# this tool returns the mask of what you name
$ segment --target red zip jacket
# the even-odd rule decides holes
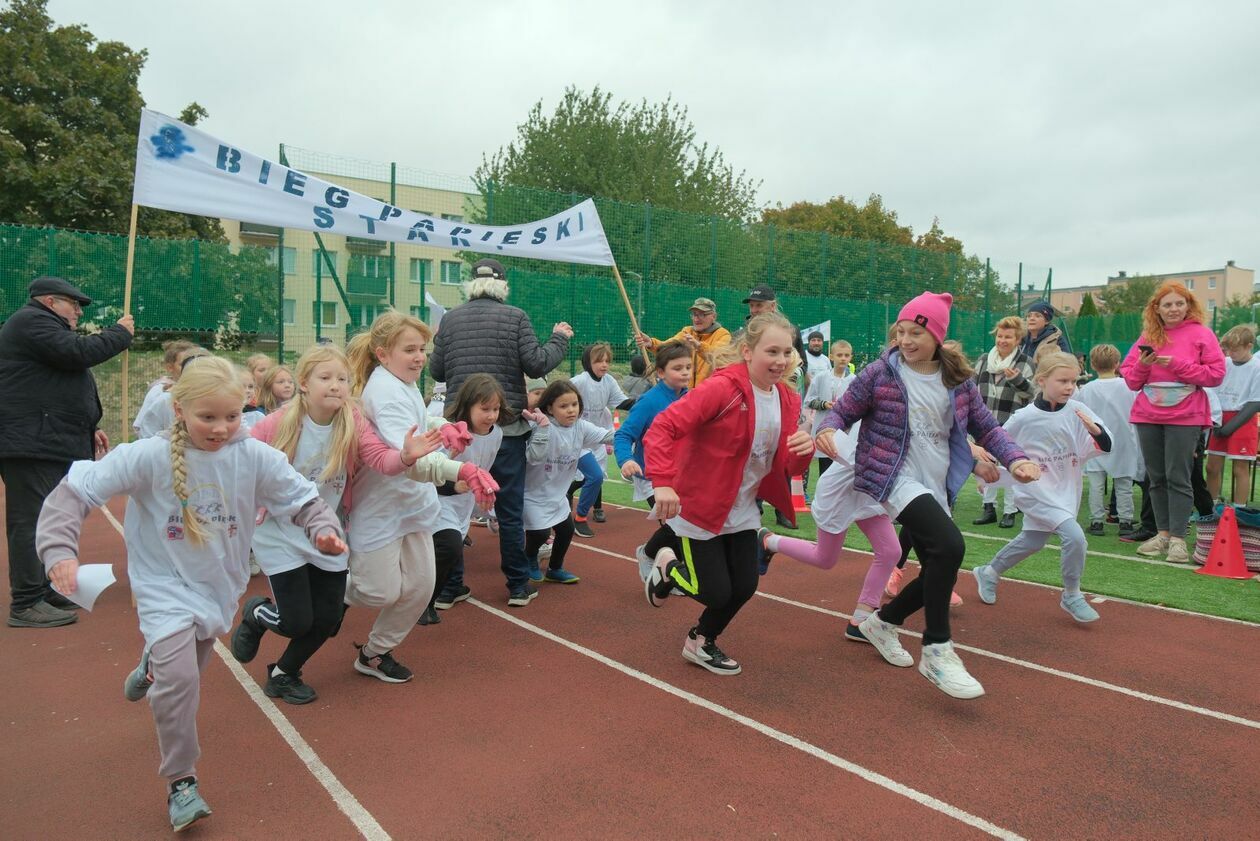
[[[671,487],[681,499],[682,515],[691,523],[707,531],[719,533],[734,504],[754,437],[755,399],[746,364],[741,363],[721,369],[656,416],[645,437],[647,472],[656,487]],[[799,475],[809,466],[812,453],[797,457],[788,452],[786,440],[799,427],[801,402],[798,395],[782,383],[777,383],[781,412],[779,439],[772,466],[758,488],[758,494],[795,523],[789,480],[790,475]]]

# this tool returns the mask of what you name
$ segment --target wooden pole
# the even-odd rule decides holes
[[[130,314],[132,293],[134,261],[134,253],[136,236],[138,205],[134,203],[131,206],[125,277],[124,304],[123,316]],[[120,427],[118,443],[128,442],[129,416],[129,350],[124,350],[122,355],[121,372]]]
[[[621,298],[629,316],[630,322],[636,338],[641,331],[633,309],[631,305],[622,279],[617,266],[614,262],[612,269]],[[649,372],[653,370],[653,365],[652,361],[649,357],[646,347],[640,347],[640,351],[648,368]]]

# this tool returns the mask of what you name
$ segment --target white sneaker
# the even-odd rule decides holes
[[[646,581],[650,574],[654,563],[653,559],[646,554],[645,548],[646,544],[636,546],[635,555],[638,565],[639,574],[641,580]]]
[[[1169,548],[1169,537],[1157,534],[1140,545],[1137,549],[1137,553],[1146,556],[1157,557],[1166,554]]]
[[[540,562],[541,561],[549,559],[552,553],[553,547],[552,541],[546,542],[539,548],[537,556]]]
[[[926,678],[948,695],[961,699],[971,699],[980,697],[985,694],[982,685],[968,673],[954,649],[952,642],[923,645],[919,670]]]
[[[1166,561],[1169,563],[1186,564],[1190,564],[1190,557],[1185,539],[1181,538],[1171,537],[1168,542]]]
[[[901,644],[897,633],[897,627],[880,619],[877,614],[871,614],[857,627],[863,637],[874,646],[888,663],[900,667],[909,667],[914,665],[913,657],[907,652]]]

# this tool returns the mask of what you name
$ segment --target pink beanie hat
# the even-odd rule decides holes
[[[944,341],[949,325],[952,295],[948,293],[935,293],[926,291],[905,304],[898,315],[898,321],[911,321],[920,325],[935,338],[938,345]]]

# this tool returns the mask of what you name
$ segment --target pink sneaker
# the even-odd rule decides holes
[[[950,603],[950,607],[955,607],[960,606],[964,603],[962,598],[958,595],[956,591],[952,591],[951,594]]]
[[[894,568],[889,578],[884,590],[885,594],[891,598],[897,596],[902,586],[903,576],[904,572],[902,568]]]
[[[723,653],[714,640],[699,636],[693,626],[685,639],[682,654],[683,658],[704,668],[713,673],[721,675],[738,675],[741,671],[740,665]]]

